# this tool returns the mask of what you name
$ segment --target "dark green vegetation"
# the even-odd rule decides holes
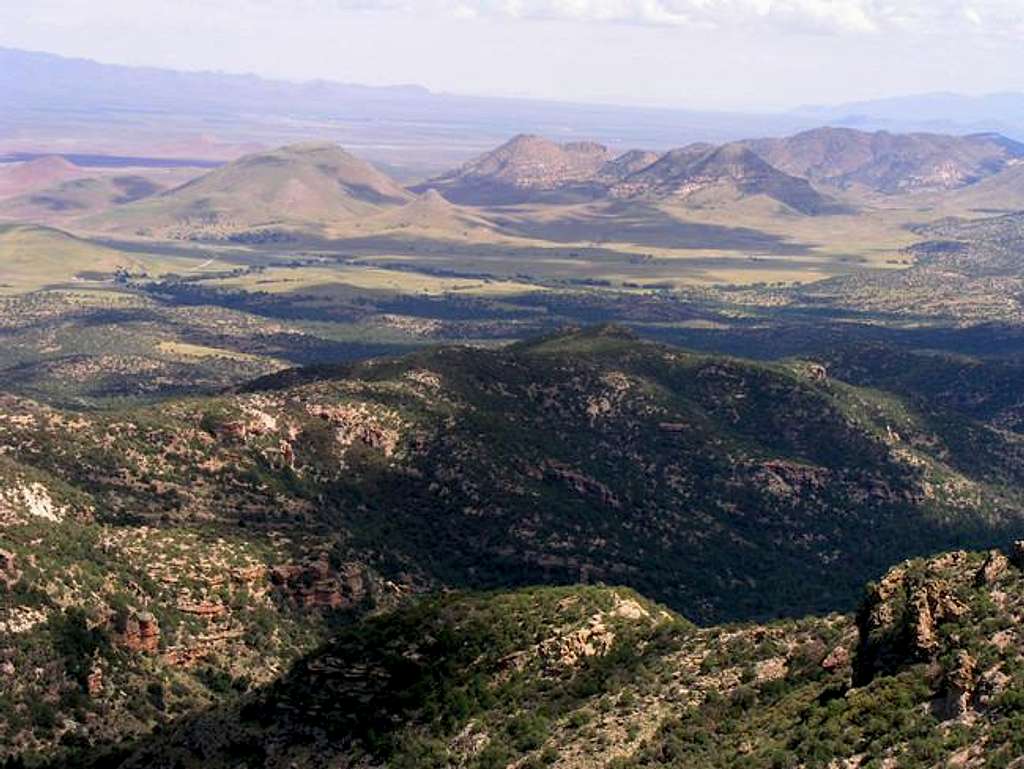
[[[1024,661],[1019,640],[1024,613],[1024,576],[1000,551],[984,554],[960,552],[901,564],[869,588],[857,619],[839,616],[700,630],[626,590],[607,588],[535,589],[508,594],[456,595],[427,600],[356,625],[298,663],[283,679],[244,698],[238,705],[199,716],[136,750],[124,767],[371,767],[607,767],[617,769],[664,767],[773,769],[777,767],[1017,767],[1024,750]]]
[[[770,364],[691,353],[642,341],[620,329],[604,327],[568,332],[496,350],[443,348],[357,364],[289,370],[261,378],[230,393],[90,412],[65,411],[10,395],[0,408],[2,564],[4,745],[34,761],[57,747],[66,758],[161,730],[203,706],[230,707],[243,694],[270,681],[350,619],[438,588],[483,589],[596,582],[627,585],[699,623],[767,618],[854,607],[861,584],[904,557],[960,546],[986,546],[1020,534],[1022,456],[1012,402],[994,400],[989,408],[930,397],[908,370],[887,378],[882,363],[872,364],[889,391],[845,384],[816,363],[796,360]],[[418,627],[432,654],[461,652],[435,672],[406,670],[396,656],[380,661],[402,684],[353,722],[339,722],[343,742],[356,731],[368,755],[431,755],[436,722],[451,730],[482,709],[494,708],[493,762],[543,745],[549,730],[619,678],[645,680],[645,648],[689,637],[678,620],[625,593],[568,591],[490,601],[453,639],[445,628],[447,598],[382,622],[379,639],[394,631],[389,621]],[[581,648],[602,648],[603,628],[632,641],[570,687],[558,682],[533,707],[517,712],[499,704],[535,695],[514,687],[495,695],[457,674],[475,648],[487,649],[484,665],[505,665],[521,640],[486,612],[531,615],[531,643],[541,641],[564,600],[597,601],[608,616],[596,624],[587,619]],[[392,707],[427,719],[418,738],[385,733]],[[455,699],[425,711],[413,699],[437,690]],[[807,626],[832,642],[845,620]],[[611,627],[638,614],[656,618],[638,630]],[[331,643],[362,644],[362,629]],[[655,725],[645,721],[635,733],[651,736]],[[593,614],[567,614],[568,627]]]
[[[628,584],[698,620],[789,614],[849,605],[861,583],[900,557],[963,543],[985,544],[1020,529],[1021,437],[949,408],[914,406],[910,399],[844,384],[810,363],[758,364],[659,347],[612,328],[564,334],[496,351],[454,347],[346,367],[298,369],[264,377],[231,396],[165,403],[156,408],[82,416],[56,412],[25,401],[8,400],[0,433],[20,465],[68,482],[106,521],[189,523],[196,520],[313,530],[388,579],[422,587],[442,584],[472,587],[598,580]]]

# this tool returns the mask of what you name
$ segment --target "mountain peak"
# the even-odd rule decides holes
[[[247,155],[157,197],[123,207],[113,218],[115,226],[143,227],[174,237],[219,239],[253,227],[278,226],[323,226],[350,217],[374,214],[386,208],[404,204],[413,198],[402,186],[367,162],[355,157],[332,142],[304,142]]]
[[[552,192],[568,186],[591,183],[604,165],[612,156],[607,147],[596,142],[578,141],[560,144],[544,137],[530,134],[519,134],[500,146],[470,161],[457,170],[429,182],[423,187],[437,189],[452,202],[511,202],[523,199],[534,193]]]

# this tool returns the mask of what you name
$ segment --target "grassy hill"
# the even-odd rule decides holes
[[[41,222],[56,221],[105,212],[116,206],[127,204],[156,194],[166,188],[155,180],[146,176],[130,174],[79,179],[75,179],[0,202],[0,216],[23,221]]]
[[[412,196],[398,184],[366,162],[358,159],[330,143],[305,143],[248,155],[174,189],[98,218],[89,224],[128,232],[149,234],[165,238],[216,239],[260,229],[317,227],[334,220],[368,215],[410,201]]]
[[[46,156],[23,162],[0,164],[0,198],[10,197],[25,194],[63,182],[88,175],[88,171],[59,156]]]
[[[146,271],[145,259],[79,238],[57,229],[29,224],[0,224],[0,260],[4,264],[0,276],[0,292],[21,292],[77,280],[110,280],[118,270],[139,274]]]

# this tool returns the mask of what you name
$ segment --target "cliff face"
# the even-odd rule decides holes
[[[937,716],[946,719],[971,719],[988,714],[1007,696],[1008,687],[1021,685],[1013,676],[1024,660],[1019,642],[1024,625],[1024,581],[1020,572],[1024,562],[1024,542],[1016,542],[1005,553],[997,550],[982,554],[957,552],[896,567],[871,588],[858,616],[860,639],[853,681],[865,685],[884,675],[894,676],[922,666],[934,685],[936,697],[931,706]]]

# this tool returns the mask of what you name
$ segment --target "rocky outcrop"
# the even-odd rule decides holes
[[[942,715],[948,719],[962,718],[970,712],[972,699],[977,685],[976,676],[977,661],[967,652],[962,650],[957,655],[955,667],[946,675],[945,686],[945,694],[941,707]]]
[[[969,609],[958,596],[946,573],[952,565],[973,574],[967,563],[967,554],[961,552],[944,556],[945,561],[930,562],[928,570],[923,572],[904,566],[893,569],[871,590],[858,616],[860,642],[854,667],[855,683],[866,684],[880,674],[889,674],[909,664],[935,659],[941,648],[939,629],[942,624],[963,617]]]
[[[184,613],[210,620],[225,617],[228,613],[228,608],[222,604],[208,601],[191,602],[189,601],[179,601],[177,608]]]
[[[821,663],[821,667],[825,670],[831,672],[842,669],[849,666],[851,662],[851,657],[850,650],[845,646],[837,646],[828,653]]]
[[[17,520],[26,515],[56,523],[62,521],[68,510],[56,502],[47,488],[40,482],[21,482],[7,485],[0,489],[0,522]]]
[[[399,430],[385,422],[382,418],[381,410],[375,410],[365,403],[336,405],[311,404],[307,406],[307,411],[310,415],[324,420],[335,428],[337,440],[343,447],[349,447],[356,443],[378,450],[388,457],[393,455],[398,445],[400,437]]]
[[[980,587],[993,585],[1004,575],[1010,566],[1010,562],[1008,558],[998,550],[993,550],[989,554],[986,560],[975,576],[975,584]]]
[[[607,654],[614,644],[616,634],[605,623],[600,615],[591,618],[585,626],[567,633],[547,640],[541,646],[540,652],[549,667],[573,667],[586,658]]]
[[[1010,546],[1009,559],[1018,569],[1024,569],[1024,540],[1017,540]]]
[[[281,593],[301,607],[307,609],[341,609],[355,607],[367,598],[370,588],[365,570],[359,564],[345,563],[336,570],[325,556],[315,560],[302,563],[279,565],[270,569],[270,581]]]
[[[120,646],[132,651],[147,654],[155,654],[159,648],[161,631],[156,617],[148,611],[126,613],[118,617],[115,623],[114,642]]]
[[[86,678],[86,691],[90,698],[97,698],[104,692],[104,671],[98,659],[94,659]]]

